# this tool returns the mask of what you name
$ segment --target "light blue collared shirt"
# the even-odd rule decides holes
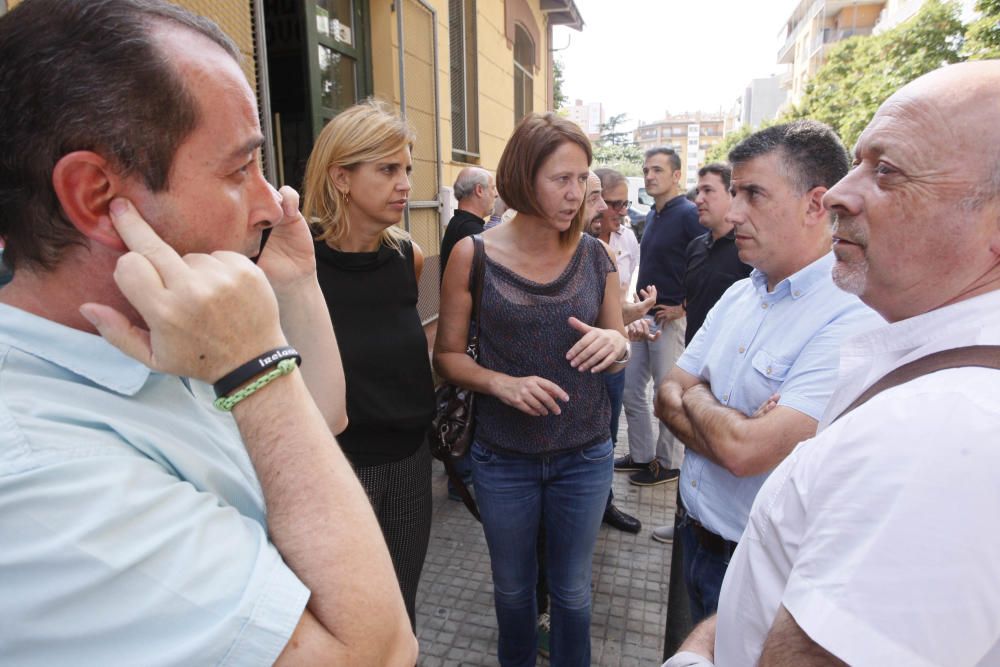
[[[268,540],[263,495],[233,418],[212,408],[212,389],[202,383],[153,372],[97,337],[0,304],[0,665],[270,665],[278,657],[299,621],[310,594]]]
[[[681,369],[707,382],[718,402],[750,416],[774,393],[780,393],[780,404],[819,420],[836,385],[840,342],[847,337],[883,324],[884,320],[855,297],[842,291],[832,283],[833,253],[829,253],[777,284],[772,292],[768,292],[766,275],[755,269],[748,278],[732,284],[710,313],[677,364]],[[710,530],[733,542],[738,540],[746,525],[752,502],[769,473],[739,478],[690,449],[686,451],[680,478],[682,500],[688,512]]]

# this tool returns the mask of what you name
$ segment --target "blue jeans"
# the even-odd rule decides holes
[[[614,373],[603,373],[604,384],[609,398],[611,409],[610,431],[612,443],[616,444],[620,415],[622,410],[624,389],[625,385],[625,371]]]
[[[549,588],[551,625],[550,639],[551,665],[589,666],[592,556],[613,476],[613,446],[610,440],[579,451],[538,459],[515,457],[473,443],[470,456],[473,466],[473,480],[491,560],[499,635],[498,660],[503,667],[535,665],[537,646],[537,611],[536,588],[538,569],[536,546],[540,523],[544,520],[547,583]]]
[[[717,612],[722,582],[735,547],[719,551],[707,549],[700,542],[689,517],[683,517],[677,525],[677,538],[680,540],[684,578],[690,605],[692,624],[697,625],[700,621]]]

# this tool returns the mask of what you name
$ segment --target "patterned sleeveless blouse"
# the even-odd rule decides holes
[[[526,414],[489,395],[477,395],[475,440],[488,448],[526,457],[540,457],[580,450],[609,439],[610,406],[601,373],[581,372],[571,367],[565,355],[582,335],[567,323],[570,315],[592,326],[596,323],[604,295],[607,274],[616,270],[600,240],[584,234],[564,272],[551,283],[542,284],[531,281],[494,262],[487,255],[480,318],[480,364],[489,369],[516,377],[539,376],[554,382],[570,396],[567,403],[559,402],[562,414],[539,417]]]

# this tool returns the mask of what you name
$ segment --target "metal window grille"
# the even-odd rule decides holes
[[[514,59],[514,100],[515,124],[521,120],[524,116],[533,111],[533,75],[535,46],[526,30],[521,25],[515,25]]]
[[[451,94],[452,140],[453,159],[457,161],[478,161],[479,153],[477,67],[476,14],[476,0],[449,0],[449,27]]]

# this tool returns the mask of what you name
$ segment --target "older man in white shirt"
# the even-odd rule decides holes
[[[837,214],[834,279],[842,289],[857,294],[891,324],[850,340],[843,348],[840,379],[815,438],[802,443],[771,476],[758,495],[723,586],[718,616],[699,626],[668,665],[823,665],[1000,665],[1000,531],[995,530],[1000,498],[995,472],[1000,468],[1000,371],[1000,127],[995,121],[1000,102],[1000,62],[986,61],[944,67],[909,84],[884,103],[855,146],[853,170],[827,194],[824,203]],[[982,345],[982,367],[949,367],[888,389],[842,417],[838,417],[886,373],[935,352]]]

